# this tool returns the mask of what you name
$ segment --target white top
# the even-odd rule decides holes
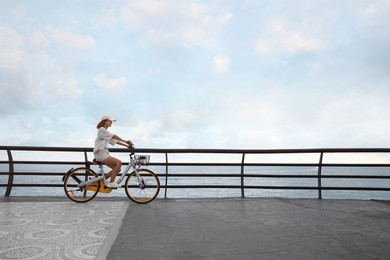
[[[98,129],[97,137],[95,140],[95,146],[93,152],[96,153],[103,150],[107,149],[108,151],[108,144],[114,145],[118,142],[114,139],[113,138],[114,134],[108,131],[106,128],[102,127]]]

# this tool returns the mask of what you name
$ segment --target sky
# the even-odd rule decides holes
[[[0,0],[0,145],[92,147],[96,136],[96,126],[103,115],[109,115],[117,119],[110,131],[125,139],[131,139],[138,148],[229,148],[241,149],[390,147],[390,0],[223,0],[196,1],[166,0],[59,0]]]

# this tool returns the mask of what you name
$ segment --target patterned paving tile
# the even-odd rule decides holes
[[[24,202],[12,202],[0,203],[0,259],[23,259],[27,260],[34,259],[95,259],[103,245],[109,234],[109,230],[114,223],[125,202],[114,202],[92,202],[84,204],[78,204],[70,202],[36,202],[32,203]]]

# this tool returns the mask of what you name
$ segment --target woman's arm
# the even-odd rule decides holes
[[[117,144],[127,147],[130,147],[134,144],[129,140],[125,140],[120,137],[116,135],[115,136],[114,134],[113,139],[117,140]]]

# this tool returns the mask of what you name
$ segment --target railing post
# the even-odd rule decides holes
[[[9,164],[9,168],[8,181],[7,188],[5,194],[6,197],[10,196],[13,184],[14,174],[14,166],[12,154],[10,149],[7,149],[8,158]]]
[[[165,190],[164,199],[168,198],[167,197],[168,181],[168,153],[165,153],[166,164],[165,179]]]
[[[90,169],[90,162],[88,160],[87,151],[84,151],[84,155],[85,163],[86,168]]]
[[[321,152],[318,166],[318,198],[321,199],[322,199],[322,170],[323,153],[324,152]]]
[[[245,197],[244,182],[244,165],[245,157],[245,153],[242,154],[241,169],[241,197],[243,198]]]

